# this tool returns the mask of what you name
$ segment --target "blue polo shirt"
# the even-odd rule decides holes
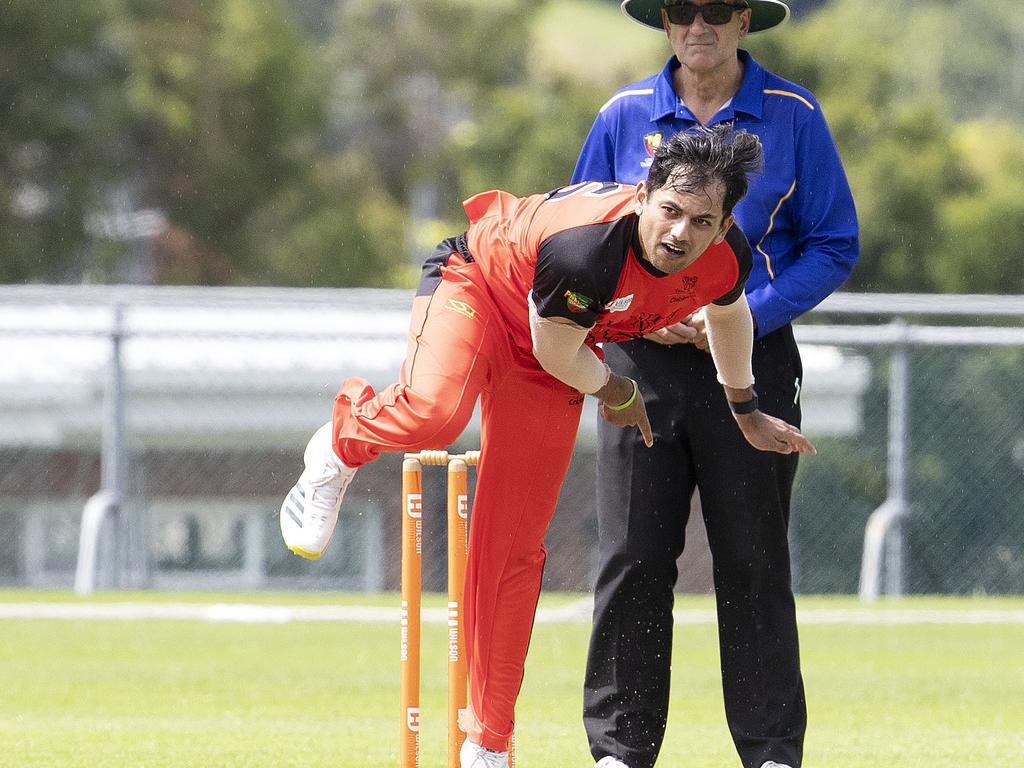
[[[847,279],[858,257],[858,225],[852,194],[834,142],[817,100],[809,91],[779,77],[760,66],[750,54],[741,50],[738,54],[745,70],[740,90],[711,120],[711,125],[731,120],[735,128],[758,135],[764,148],[765,168],[751,179],[749,192],[737,205],[733,213],[753,248],[754,264],[745,290],[761,336],[780,328],[821,302]],[[674,55],[661,72],[620,89],[600,110],[580,154],[572,180],[636,183],[645,179],[659,142],[698,123],[674,90],[671,76],[679,64]]]

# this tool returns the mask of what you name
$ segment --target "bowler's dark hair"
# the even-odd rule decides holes
[[[723,215],[728,216],[735,205],[748,191],[748,176],[761,169],[763,158],[761,143],[757,136],[743,131],[734,131],[728,123],[710,127],[699,126],[673,136],[658,147],[648,174],[646,185],[650,193],[667,185],[677,192],[692,193],[702,191],[718,182],[724,185]]]

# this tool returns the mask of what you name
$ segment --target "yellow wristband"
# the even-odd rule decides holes
[[[605,408],[612,411],[623,411],[630,407],[636,400],[638,392],[638,386],[636,380],[630,379],[632,386],[632,392],[629,398],[623,403],[617,406],[613,406],[606,403],[604,405]]]

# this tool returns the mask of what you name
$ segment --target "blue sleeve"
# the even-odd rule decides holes
[[[762,336],[790,322],[818,304],[838,288],[849,276],[859,255],[858,222],[852,194],[836,147],[819,105],[795,132],[796,185],[793,196],[794,218],[797,229],[794,256],[774,279],[751,290],[747,295],[751,310],[757,322],[757,335]]]
[[[603,113],[598,113],[579,155],[570,183],[577,183],[583,181],[618,181],[615,177],[615,164],[614,160],[615,150],[613,138],[606,128]]]

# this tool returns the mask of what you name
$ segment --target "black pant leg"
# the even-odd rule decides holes
[[[676,560],[682,551],[694,479],[686,447],[680,443],[679,435],[685,380],[673,376],[663,382],[646,372],[659,370],[669,348],[644,342],[631,342],[606,348],[609,365],[618,373],[639,378],[655,436],[655,448],[647,449],[635,428],[622,429],[602,422],[599,426],[598,513],[600,556],[593,623],[584,690],[584,722],[595,760],[611,754],[633,768],[652,768],[661,746],[667,721],[671,665],[673,592],[677,576]]]
[[[674,450],[673,459],[636,465],[631,463],[646,450],[630,430],[601,429],[598,506],[601,559],[585,694],[585,720],[593,756],[613,755],[638,768],[653,765],[663,737],[667,716],[671,634],[671,598],[664,598],[669,572],[673,583],[693,480],[697,478],[714,562],[724,692],[728,724],[744,766],[758,767],[767,759],[800,766],[806,718],[789,563],[787,532],[796,458],[756,451],[746,443],[729,413],[709,355],[689,345],[663,346],[640,341],[608,348],[612,368],[639,379],[652,406],[650,414],[658,447]],[[796,379],[803,379],[799,355],[789,326],[754,343],[754,370],[763,411],[800,425]],[[677,510],[679,539],[666,537],[659,547],[637,547],[633,532],[648,530],[655,519],[668,520],[666,513],[653,510],[656,503],[660,510]],[[641,589],[632,580],[646,569],[629,557],[639,555],[661,573],[661,579],[641,578]],[[648,657],[645,664],[624,664],[612,658],[617,652]],[[652,596],[644,612],[634,607],[644,594]],[[673,499],[669,474],[681,472]],[[642,691],[648,691],[647,706],[639,704]]]
[[[699,381],[703,384],[706,404],[691,409],[689,423],[701,503],[714,564],[723,688],[728,723],[739,755],[747,768],[758,768],[768,759],[797,767],[801,764],[806,715],[788,545],[789,504],[798,457],[758,451],[745,441],[725,403],[710,360]],[[801,364],[790,326],[755,343],[754,372],[762,410],[796,425],[801,421],[795,381],[802,377]]]

